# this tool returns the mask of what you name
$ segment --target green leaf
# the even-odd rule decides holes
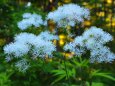
[[[61,75],[65,75],[67,73],[63,70],[54,70],[50,72],[54,73],[53,76]]]
[[[95,74],[95,76],[99,76],[107,78],[111,80],[115,81],[115,77],[113,77],[107,73],[97,73],[99,74]]]
[[[57,78],[51,83],[52,85],[61,80],[66,76],[63,75],[61,76],[60,76]]]
[[[92,82],[92,86],[105,86],[104,83],[96,82]],[[86,86],[90,86],[88,82],[86,82]]]
[[[74,59],[73,60],[72,62],[77,66],[80,67],[88,67],[89,60],[88,62],[88,60],[84,60],[80,61],[80,62]]]
[[[115,77],[113,77],[112,78],[111,73],[105,73],[98,71],[100,70],[94,70],[96,71],[92,72],[91,76],[94,77],[98,77],[96,76],[107,78],[111,80],[115,81]]]

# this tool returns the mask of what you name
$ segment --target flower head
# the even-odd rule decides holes
[[[21,57],[28,53],[29,49],[30,49],[28,45],[27,47],[27,45],[22,43],[23,44],[16,42],[12,43],[11,43],[5,46],[4,49],[5,54],[10,55],[11,55],[17,58],[20,57]]]
[[[27,61],[27,59],[23,59],[19,60],[19,61],[15,63],[15,67],[17,67],[20,72],[26,72],[27,70],[30,66]]]
[[[17,35],[15,35],[14,40],[14,41],[19,43],[28,44],[35,40],[35,39],[37,36],[31,33],[30,33],[25,32],[21,33]]]
[[[52,40],[57,39],[57,36],[50,34],[50,32],[45,31],[47,32],[43,32],[39,35],[35,35],[30,33],[21,33],[15,36],[14,42],[9,44],[5,46],[4,45],[4,50],[5,54],[9,55],[7,57],[7,60],[11,59],[9,58],[8,57],[13,55],[15,57],[22,57],[24,55],[28,54],[28,52],[32,52],[30,53],[34,56],[32,57],[42,57],[42,58],[46,56],[46,55],[48,56],[52,56],[52,54],[55,50],[56,52],[56,47],[53,43]]]
[[[18,25],[19,29],[23,30],[27,29],[27,28],[32,26],[39,27],[39,26],[44,24],[44,23],[41,16],[34,13],[35,14],[28,13],[24,13],[23,16],[23,20],[19,22],[18,21]]]
[[[51,57],[53,56],[53,52],[56,51],[56,47],[53,43],[52,40],[57,39],[57,36],[54,35],[49,32],[45,31],[47,32],[42,32],[41,34],[37,35],[35,35],[31,33],[21,33],[15,36],[14,40],[15,41],[11,43],[6,45],[5,47],[4,45],[4,52],[6,55],[6,61],[8,62],[16,58],[21,59],[20,61],[19,59],[19,61],[15,63],[15,65],[19,70],[23,72],[24,71],[28,69],[29,67],[27,60],[25,60],[25,56],[29,56],[29,54],[32,59],[37,59],[38,57],[45,58],[46,56]]]
[[[54,11],[49,13],[47,17],[47,19],[53,20],[56,24],[57,22],[58,27],[66,27],[67,25],[74,26],[75,26],[76,23],[83,22],[85,18],[86,19],[89,19],[89,10],[85,8],[81,7],[76,4],[65,4],[65,5],[58,7],[58,9]]]
[[[77,56],[81,56],[82,54],[86,53],[87,50],[90,51],[90,62],[100,62],[98,63],[103,62],[110,62],[114,60],[115,58],[115,54],[111,52],[109,48],[105,46],[106,43],[113,40],[112,36],[108,33],[104,31],[100,28],[94,27],[94,26],[84,32],[82,35],[83,36],[77,36],[73,42],[69,42],[71,43],[65,45],[64,48],[66,51],[69,50],[72,52],[74,52]]]
[[[26,6],[26,7],[30,7],[31,6],[31,2],[28,2]]]
[[[44,40],[49,41],[54,40],[54,39],[58,40],[58,36],[52,34],[48,31],[44,31],[46,32],[41,32],[39,36],[40,37]]]

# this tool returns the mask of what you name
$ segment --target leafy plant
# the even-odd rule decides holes
[[[10,86],[11,82],[10,78],[9,80],[10,74],[9,75],[5,72],[2,72],[1,74],[0,72],[0,86]]]

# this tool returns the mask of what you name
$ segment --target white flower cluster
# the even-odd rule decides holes
[[[23,59],[19,60],[19,61],[15,63],[15,67],[17,67],[20,72],[25,72],[30,66],[27,61],[27,59]]]
[[[18,58],[24,55],[25,54],[27,54],[29,50],[29,46],[26,46],[26,44],[22,44],[18,42],[14,42],[13,44],[13,42],[9,44],[4,47],[4,49],[5,53],[11,56],[13,55],[14,57]]]
[[[56,24],[57,22],[58,27],[66,27],[67,25],[74,26],[75,26],[76,23],[79,22],[77,23],[85,21],[83,20],[85,19],[89,19],[89,15],[90,13],[88,9],[81,7],[76,4],[67,4],[59,7],[58,8],[56,11],[51,12],[50,11],[47,17],[47,19],[53,20]]]
[[[28,13],[24,13],[23,16],[23,20],[19,22],[18,21],[18,25],[19,29],[23,30],[27,29],[27,28],[32,26],[32,25],[36,27],[40,27],[39,26],[44,24],[44,23],[41,16],[34,13],[35,14]]]
[[[85,31],[82,35],[83,36],[80,36],[76,37],[74,41],[69,43],[70,44],[66,44],[64,48],[66,50],[70,50],[70,51],[75,53],[75,54],[79,56],[85,53],[86,53],[87,50],[91,51],[90,52],[90,59],[91,63],[96,62],[110,62],[114,60],[115,58],[115,54],[111,52],[109,48],[105,46],[104,45],[108,42],[113,40],[112,36],[108,33],[104,32],[102,29],[95,27],[91,27],[91,28]]]
[[[25,7],[29,7],[33,4],[31,2],[28,2]]]
[[[58,37],[57,36],[50,34],[51,33],[46,31],[44,32],[43,32],[37,36],[33,34],[29,33],[21,33],[15,36],[14,41],[14,42],[9,44],[4,47],[4,52],[6,55],[6,60],[9,61],[10,61],[15,58],[23,59],[23,56],[29,54],[31,54],[31,58],[34,59],[36,59],[38,57],[44,58],[46,56],[52,57],[53,56],[52,54],[55,50],[56,52],[56,47],[53,43],[52,40],[56,39],[57,41]],[[18,67],[21,67],[20,62],[18,63],[16,63],[17,68]],[[23,68],[26,69],[28,67]],[[25,66],[26,63],[24,63]],[[18,68],[21,69],[22,69],[22,68]],[[25,60],[23,61],[25,62]]]
[[[56,39],[57,41],[59,39],[58,36],[50,34],[50,32],[48,31],[43,31],[45,32],[41,32],[39,36],[44,40],[48,41]]]
[[[51,32],[45,32],[47,31],[41,33],[41,34],[37,36],[33,34],[29,33],[21,33],[15,36],[14,42],[9,44],[4,47],[4,50],[5,54],[10,55],[11,55],[18,58],[24,55],[28,54],[28,53],[31,49],[31,53],[34,53],[32,54],[37,56],[35,57],[44,57],[45,55],[52,56],[52,52],[55,51],[56,51],[55,46],[52,42],[52,40],[56,39],[57,41],[58,37],[56,36],[49,33]]]

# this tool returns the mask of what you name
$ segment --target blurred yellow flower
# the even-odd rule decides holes
[[[3,46],[5,44],[6,40],[4,39],[0,39],[0,46]]]

